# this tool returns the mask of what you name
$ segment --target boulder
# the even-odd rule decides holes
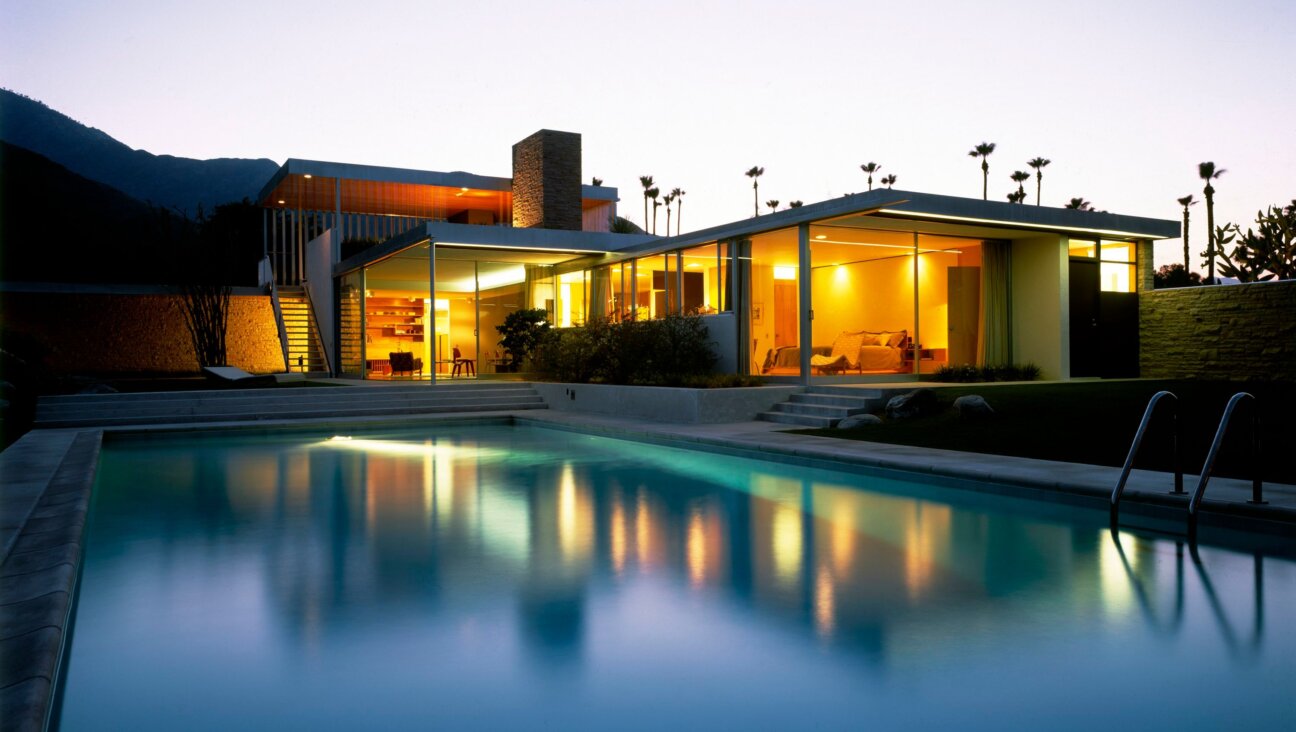
[[[866,426],[882,424],[882,420],[878,416],[870,414],[860,414],[846,417],[836,424],[837,429],[849,429]]]
[[[972,420],[988,418],[993,415],[994,411],[985,399],[978,395],[965,395],[956,399],[952,405],[959,419]]]
[[[888,418],[898,420],[931,415],[939,411],[939,404],[935,392],[930,389],[919,389],[891,398],[888,402],[885,409]]]

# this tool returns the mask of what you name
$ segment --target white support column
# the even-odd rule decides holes
[[[811,286],[811,260],[809,246],[809,223],[801,223],[798,227],[798,253],[799,257],[798,280],[799,306],[799,335],[801,379],[803,384],[809,386],[811,382],[812,328],[813,315]]]
[[[921,374],[921,352],[919,348],[921,344],[919,297],[919,234],[915,231],[913,235],[913,314],[914,332],[912,345],[914,374]]]

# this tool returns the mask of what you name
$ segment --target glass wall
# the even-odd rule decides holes
[[[412,248],[370,266],[365,270],[363,307],[365,348],[365,374],[367,378],[402,379],[427,378],[432,372],[432,360],[426,335],[430,331],[429,276],[428,248]]]
[[[568,327],[582,325],[587,317],[587,297],[589,270],[579,270],[558,275],[558,294],[555,314],[551,324],[556,327]]]
[[[907,355],[918,373],[930,373],[945,365],[973,365],[980,362],[981,336],[981,242],[974,240],[920,235],[918,241],[918,325],[912,350]]]
[[[713,243],[682,251],[683,309],[684,314],[708,315],[722,312],[724,308],[724,300],[721,294],[727,273],[727,246]]]
[[[349,376],[363,376],[363,352],[364,332],[362,315],[363,301],[363,271],[356,271],[339,278],[339,369],[341,374]]]
[[[526,290],[527,274],[525,265],[517,263],[484,261],[478,263],[478,304],[481,360],[476,365],[480,374],[500,373],[509,370],[511,363],[499,341],[501,337],[498,327],[502,325],[508,314],[527,307],[529,302]]]
[[[912,372],[914,368],[913,351],[915,328],[915,241],[913,233],[865,230],[846,227],[817,226],[811,228],[812,302],[814,317],[812,324],[814,354],[812,374],[879,374]]]
[[[783,376],[800,374],[799,328],[800,324],[798,287],[800,282],[797,228],[791,228],[753,236],[750,242],[750,259],[743,263],[749,268],[750,296],[747,315],[750,328],[751,348],[750,360],[752,373]]]

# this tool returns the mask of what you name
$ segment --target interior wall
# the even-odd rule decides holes
[[[1064,379],[1070,376],[1069,351],[1068,258],[1066,237],[1053,235],[1013,240],[1011,254],[1011,309],[1013,362],[1020,364],[1031,362],[1040,367],[1042,379]]]
[[[831,346],[834,339],[841,331],[891,331],[906,330],[913,334],[913,260],[911,255],[901,255],[866,262],[814,269],[812,276],[814,346]]]

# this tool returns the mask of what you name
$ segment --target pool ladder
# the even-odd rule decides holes
[[[1241,391],[1232,396],[1226,406],[1201,472],[1197,485],[1188,503],[1188,533],[1195,536],[1198,511],[1231,419],[1238,405],[1249,400],[1251,408],[1251,433],[1249,463],[1252,469],[1252,499],[1247,502],[1255,505],[1267,503],[1262,498],[1262,482],[1259,463],[1260,439],[1258,408],[1255,396]],[[1113,526],[1117,524],[1120,502],[1136,456],[1150,425],[1158,404],[1164,400],[1171,406],[1172,431],[1171,442],[1175,477],[1172,495],[1184,495],[1178,414],[1178,397],[1171,392],[1162,390],[1153,395],[1149,401],[1110,499],[1110,518]]]

